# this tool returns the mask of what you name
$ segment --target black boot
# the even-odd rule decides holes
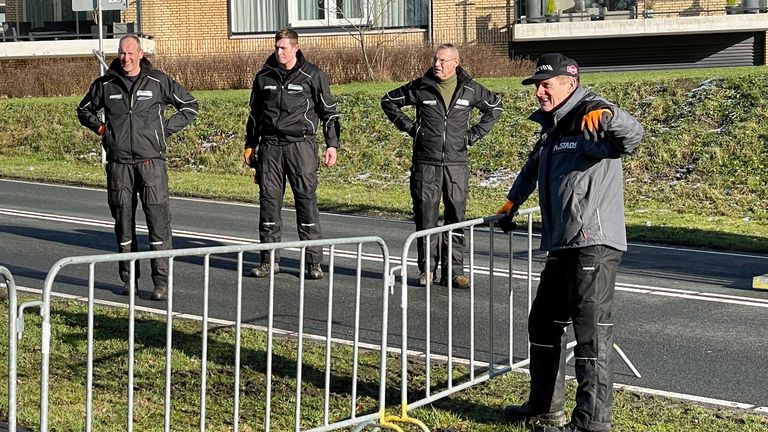
[[[527,401],[521,405],[513,405],[507,406],[504,410],[504,414],[508,421],[518,423],[523,423],[530,422],[536,425],[558,427],[562,426],[566,423],[566,419],[564,411],[548,412],[543,412],[532,409]]]

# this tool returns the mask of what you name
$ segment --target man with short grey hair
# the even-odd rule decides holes
[[[401,131],[413,138],[413,153],[410,180],[410,190],[413,204],[414,220],[417,231],[437,227],[441,197],[444,204],[444,224],[450,224],[464,221],[469,184],[469,173],[467,149],[487,134],[503,113],[501,98],[477,82],[460,64],[459,50],[453,44],[441,44],[435,50],[431,68],[421,77],[385,94],[381,100],[381,107],[391,122]],[[430,251],[426,251],[425,237],[417,240],[419,276],[418,285],[425,286],[433,281],[439,260],[442,261],[441,284],[464,289],[470,287],[470,281],[463,270],[464,229],[457,229],[443,235],[442,240],[430,242]],[[470,126],[473,108],[483,113],[478,123]],[[414,120],[402,111],[404,106],[415,106],[416,115]],[[451,263],[449,265],[448,235],[452,235]],[[438,245],[441,241],[442,251],[438,257]],[[428,254],[430,258],[429,269],[426,262]]]
[[[148,228],[150,250],[172,250],[171,217],[169,206],[168,176],[165,161],[169,137],[184,128],[197,116],[199,107],[196,100],[184,87],[160,70],[154,69],[142,50],[139,37],[127,34],[119,40],[118,58],[113,61],[105,75],[95,80],[77,108],[80,123],[102,137],[102,146],[106,149],[107,161],[106,167],[108,202],[114,220],[118,251],[122,253],[138,251],[135,216],[137,205],[141,201]],[[166,300],[169,268],[168,259],[152,259],[151,266],[154,288],[151,296],[153,300]],[[122,294],[129,295],[131,287],[129,262],[120,261],[119,272],[123,285]],[[177,111],[166,120],[163,111],[170,105]],[[141,273],[138,264],[135,269],[136,283]],[[99,110],[104,110],[105,123],[98,116]]]
[[[643,137],[643,127],[632,115],[579,85],[579,64],[562,54],[554,53],[541,56],[532,76],[523,80],[523,85],[534,85],[539,107],[529,118],[542,126],[538,141],[507,195],[507,202],[498,213],[503,214],[500,225],[506,233],[512,228],[512,216],[538,186],[541,212],[541,249],[548,252],[528,321],[531,387],[528,402],[505,408],[507,419],[516,422],[530,421],[541,432],[609,432],[612,420],[612,373],[609,360],[613,349],[613,330],[612,307],[616,271],[627,248],[624,218],[623,181],[621,157],[634,151]],[[564,412],[565,394],[566,327],[572,324],[576,338],[575,371],[578,383],[575,408],[567,425]]]

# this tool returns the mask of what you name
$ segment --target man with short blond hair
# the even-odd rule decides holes
[[[473,79],[471,75],[460,66],[459,50],[453,44],[440,44],[435,50],[431,68],[421,77],[385,94],[381,100],[381,107],[391,122],[401,131],[413,138],[413,154],[410,181],[410,190],[413,204],[414,220],[417,231],[437,227],[441,197],[445,207],[444,224],[450,224],[464,221],[469,184],[469,173],[467,149],[488,133],[503,113],[501,98]],[[419,276],[418,286],[427,286],[435,277],[438,261],[442,261],[441,283],[458,288],[469,288],[470,282],[463,269],[464,229],[457,229],[443,235],[441,240],[430,242],[430,251],[426,251],[425,237],[417,240]],[[477,109],[483,114],[478,123],[470,127],[473,109]],[[417,116],[413,120],[402,110],[406,106],[415,106]],[[448,234],[453,236],[452,251],[448,251]],[[438,255],[438,245],[441,241],[442,252]],[[426,262],[428,254],[430,258],[429,269]],[[448,263],[450,254],[452,265]]]
[[[293,192],[297,221],[297,229],[300,240],[316,240],[322,238],[316,192],[318,181],[318,144],[316,138],[322,123],[326,149],[323,163],[329,167],[335,165],[340,141],[339,117],[326,75],[315,65],[307,61],[299,47],[298,34],[289,27],[276,33],[274,54],[269,57],[254,79],[250,100],[250,112],[246,127],[246,139],[243,157],[245,163],[256,170],[255,179],[259,187],[259,238],[262,243],[281,242],[282,221],[281,214],[285,189],[287,179]],[[307,273],[308,279],[322,279],[322,247],[308,247],[306,251]],[[261,253],[261,263],[251,270],[251,275],[260,278],[279,271],[279,253],[275,251],[275,268],[270,267],[269,253]]]
[[[171,217],[169,206],[168,175],[165,161],[169,137],[184,128],[197,116],[199,107],[195,98],[181,85],[160,70],[154,69],[141,48],[140,39],[134,35],[124,35],[119,42],[118,58],[113,61],[105,75],[95,80],[77,108],[80,123],[102,137],[102,146],[106,149],[107,163],[106,167],[108,202],[115,224],[115,233],[120,253],[139,251],[136,233],[135,211],[140,200],[145,214],[149,234],[150,250],[172,250]],[[151,298],[155,300],[166,300],[169,267],[167,260],[155,259],[150,261],[154,287]],[[120,261],[119,272],[123,285],[122,294],[128,295],[131,287],[129,262]],[[163,111],[170,104],[177,111],[166,120]],[[102,122],[98,116],[100,110],[104,111],[106,121]],[[136,283],[141,273],[138,264],[135,269]]]

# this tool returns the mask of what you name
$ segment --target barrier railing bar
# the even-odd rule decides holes
[[[244,254],[242,251],[237,254],[237,274],[238,272],[237,287],[236,322],[235,327],[235,361],[234,392],[233,432],[239,432],[240,390],[241,358],[242,316],[243,266]],[[169,292],[169,303],[171,297]]]
[[[208,332],[209,328],[208,324],[209,312],[210,264],[210,254],[205,254],[204,259],[203,303],[202,343],[201,366],[200,405],[200,412],[199,427],[201,432],[205,432],[206,420],[207,384],[207,365],[208,343]]]
[[[135,284],[136,280],[136,258],[130,261],[129,284],[130,284],[129,295],[129,313],[128,370],[128,399],[127,422],[127,428],[129,432],[133,432],[133,416],[134,394],[134,381],[135,341],[135,298],[137,288]]]
[[[92,432],[92,419],[93,377],[94,323],[94,309],[93,305],[94,295],[95,263],[89,264],[88,289],[87,326],[87,350],[86,405],[86,432]]]
[[[301,391],[303,356],[304,319],[305,283],[306,257],[306,248],[300,249],[300,260],[299,273],[300,271],[299,298],[298,329],[296,379],[296,391],[294,417],[294,432],[300,432],[301,406]]]
[[[426,309],[426,326],[425,349],[426,353],[425,360],[425,384],[427,397],[431,392],[431,306],[431,293],[433,278],[433,273],[431,269],[431,246],[432,234],[427,234],[425,241],[426,261],[425,265],[426,277],[426,289],[425,293]],[[404,282],[407,275],[407,271],[403,277]],[[400,342],[407,345],[406,340]],[[404,268],[408,265],[406,261]],[[404,285],[404,290],[406,289]]]
[[[171,424],[171,415],[170,408],[172,385],[171,371],[172,361],[171,355],[172,351],[173,312],[174,288],[174,269],[175,261],[173,257],[169,257],[168,276],[168,297],[166,307],[166,344],[165,367],[165,389],[164,424],[165,432],[170,432]]]
[[[332,269],[334,265],[335,248],[331,245],[329,256],[329,290],[327,307],[326,326],[325,362],[324,397],[324,406],[323,425],[327,426],[330,421],[330,384],[331,362],[331,354],[332,346],[331,342],[332,334],[333,310],[333,284]]]
[[[0,266],[0,274],[4,280],[8,295],[9,308],[8,321],[8,344],[9,348],[8,355],[8,375],[7,379],[8,391],[8,432],[16,432],[17,402],[16,390],[17,380],[17,336],[18,329],[17,324],[17,306],[18,300],[14,278],[8,269],[4,266]]]
[[[514,359],[514,292],[513,264],[514,253],[513,244],[514,232],[510,232],[508,240],[508,249],[509,253],[508,258],[508,273],[510,276],[508,279],[508,301],[510,306],[508,310],[509,333],[508,336],[508,360],[507,364],[511,366]],[[490,228],[494,228],[492,224]]]
[[[472,226],[469,233],[470,241],[469,240],[470,260],[469,276],[470,278],[470,375],[471,379],[474,379],[475,373],[475,287],[475,275],[474,260],[475,256],[474,251],[474,235],[475,233],[474,226]]]
[[[494,348],[495,340],[494,335],[495,331],[494,320],[494,301],[495,269],[495,250],[494,231],[492,225],[489,231],[489,297],[488,301],[489,305],[488,323],[489,333],[489,347],[491,348],[489,354],[489,367],[492,371],[494,363]]]
[[[274,280],[275,276],[274,272],[275,268],[275,249],[270,251],[269,261],[270,263],[269,285],[268,318],[267,343],[267,359],[266,382],[265,409],[265,430],[270,430],[271,424],[271,396],[272,374],[272,353],[273,334],[274,330],[273,326],[274,318],[274,297],[275,287]]]
[[[453,291],[452,287],[453,283],[453,248],[452,244],[453,240],[453,235],[452,231],[447,231],[448,245],[447,244],[448,254],[447,263],[443,264],[448,266],[447,281],[444,282],[448,289],[448,342],[448,387],[452,389],[453,383],[452,374],[453,370]]]
[[[356,271],[356,285],[355,308],[354,334],[353,349],[352,391],[351,396],[351,418],[355,418],[357,409],[358,366],[359,354],[360,311],[361,294],[362,284],[362,244],[358,243],[357,248]],[[333,281],[333,277],[329,280]]]

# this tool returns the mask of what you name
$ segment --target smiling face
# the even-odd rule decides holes
[[[541,110],[548,113],[552,112],[558,108],[570,95],[577,88],[577,83],[576,78],[568,76],[556,76],[545,80],[539,80],[535,82],[536,90],[536,96],[539,102]]]
[[[280,67],[284,69],[292,69],[297,62],[296,57],[299,47],[298,40],[295,40],[287,38],[283,38],[275,41],[275,54]]]
[[[126,37],[120,42],[118,54],[121,65],[126,76],[137,76],[140,72],[140,62],[144,55],[143,50],[141,49],[137,40],[132,37]]]
[[[454,48],[445,48],[436,50],[433,61],[433,70],[435,75],[439,80],[444,81],[456,75],[457,68],[460,62],[458,50]]]

